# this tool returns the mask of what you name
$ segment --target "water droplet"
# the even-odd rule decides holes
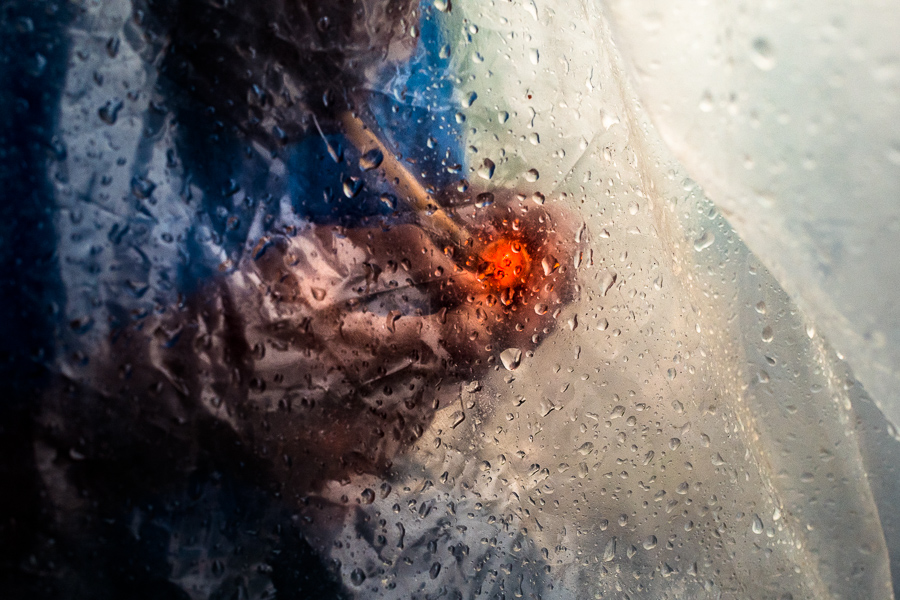
[[[604,549],[602,556],[602,562],[610,562],[614,559],[616,551],[616,537],[614,537],[609,540]]]
[[[755,306],[756,311],[760,314],[765,314],[767,309],[766,305],[764,301],[759,301]]]
[[[463,101],[462,105],[466,108],[471,107],[474,103],[478,97],[475,92],[471,92]]]
[[[124,104],[121,100],[112,100],[105,103],[98,111],[98,115],[102,121],[110,125],[114,124],[116,122],[118,115]]]
[[[389,194],[385,193],[380,196],[380,201],[384,204],[389,208],[393,210],[396,206],[396,198]]]
[[[715,237],[713,233],[709,231],[705,231],[701,236],[694,241],[694,249],[697,251],[701,251],[711,246],[715,241]]]
[[[493,176],[495,170],[495,166],[494,162],[489,159],[484,159],[482,167],[478,169],[477,173],[482,179],[490,180]]]
[[[429,571],[429,575],[431,579],[435,579],[438,577],[441,570],[441,563],[437,562],[434,562],[431,567]]]
[[[607,271],[603,275],[600,284],[601,295],[606,296],[608,292],[613,286],[616,282],[617,278],[617,274]]]
[[[539,303],[535,305],[534,309],[535,313],[539,315],[543,315],[547,313],[549,309],[548,305],[541,303]]]
[[[394,333],[395,331],[395,323],[401,318],[402,314],[399,310],[392,310],[387,314],[386,318],[385,327],[389,332]]]
[[[676,449],[681,445],[681,441],[678,437],[674,437],[670,439],[669,443],[669,447],[672,451]]]
[[[766,326],[762,331],[762,340],[767,343],[770,343],[773,339],[773,331],[771,326]]]
[[[114,36],[108,39],[105,45],[109,58],[114,58],[118,55],[120,48],[121,43],[119,37]]]
[[[752,519],[751,528],[754,534],[760,534],[763,532],[764,528],[763,522],[758,514],[754,514]]]
[[[441,12],[450,12],[452,9],[451,0],[434,0],[434,5],[435,9]]]
[[[146,199],[151,196],[157,185],[144,177],[137,176],[132,178],[131,185],[132,193],[139,198]]]
[[[886,429],[888,434],[893,438],[898,441],[900,441],[900,432],[892,423],[888,422]]]
[[[516,369],[520,366],[522,355],[522,351],[517,348],[509,348],[500,353],[500,359],[503,365],[507,370],[512,371]]]
[[[544,195],[545,194],[543,194],[539,192],[535,192],[531,197],[532,201],[539,205],[543,205],[544,204],[546,199]]]
[[[475,206],[479,208],[484,208],[490,206],[494,203],[495,199],[494,194],[488,192],[477,194],[476,199]]]
[[[655,535],[650,535],[643,541],[643,545],[644,549],[649,550],[655,548],[657,545],[658,541]]]
[[[714,107],[714,101],[712,95],[710,91],[706,91],[702,96],[698,106],[702,112],[711,112]]]
[[[545,417],[551,413],[556,410],[562,410],[563,406],[558,406],[549,398],[541,398],[541,405],[539,410],[542,417]]]
[[[605,128],[603,129],[609,130],[612,126],[621,122],[617,115],[608,113],[604,111],[601,111],[601,125]]]
[[[363,180],[357,177],[347,177],[343,182],[343,194],[349,199],[356,197],[363,188]]]
[[[601,318],[598,322],[596,328],[596,329],[600,331],[604,331],[608,329],[609,324],[608,319],[604,318]]]
[[[539,172],[535,169],[531,169],[526,172],[524,177],[527,181],[531,183],[536,182],[539,178]]]
[[[326,290],[321,288],[314,287],[310,289],[315,300],[319,301],[323,301],[326,296]]]
[[[757,38],[752,42],[751,53],[751,60],[756,67],[763,71],[768,71],[773,69],[776,64],[773,48],[767,39],[763,38]]]
[[[365,581],[366,577],[365,573],[359,568],[355,568],[352,572],[350,576],[351,583],[356,586],[360,586]]]
[[[529,51],[529,59],[532,64],[536,66],[539,62],[540,58],[539,50],[536,48],[534,48]]]
[[[560,265],[558,259],[553,256],[549,256],[543,258],[541,263],[543,272],[545,276],[548,276],[556,270]]]
[[[360,157],[360,166],[365,172],[379,167],[384,159],[383,154],[380,149],[375,148],[368,151]]]

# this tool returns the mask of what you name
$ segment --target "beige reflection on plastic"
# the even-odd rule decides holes
[[[557,317],[568,323],[511,373],[499,369],[488,380],[464,386],[453,409],[444,410],[405,460],[410,479],[421,473],[447,474],[433,488],[409,487],[420,501],[454,499],[460,514],[476,489],[485,514],[506,514],[544,553],[558,586],[551,597],[580,598],[627,593],[633,598],[692,597],[892,598],[884,537],[851,422],[860,391],[844,385],[851,373],[820,336],[811,335],[800,310],[688,175],[643,109],[610,33],[604,7],[574,3],[458,3],[438,17],[455,36],[451,54],[462,94],[477,93],[478,101],[464,110],[472,174],[486,157],[497,165],[489,185],[537,193],[582,215],[592,258],[577,265],[582,298]],[[640,24],[661,35],[652,19]],[[756,48],[764,67],[765,45]]]

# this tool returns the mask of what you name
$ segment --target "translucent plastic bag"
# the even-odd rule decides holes
[[[898,48],[894,32],[900,22],[898,6],[875,2],[847,4],[786,1],[752,7],[670,2],[631,4],[623,2],[606,3],[637,91],[667,145],[723,210],[740,235],[773,272],[834,347],[846,357],[854,372],[891,421],[900,419],[897,400],[898,339],[896,291],[900,268],[894,249],[898,240],[899,126],[895,117],[898,94]]]
[[[71,44],[53,129],[57,152],[49,163],[59,289],[49,379],[34,406],[33,461],[49,521],[37,535],[60,540],[62,551],[44,547],[33,559],[50,593],[115,597],[125,593],[187,597],[528,598],[891,598],[888,554],[857,416],[871,409],[846,367],[662,143],[628,81],[601,6],[450,2],[340,4],[193,2],[98,2],[85,5],[62,28]]]

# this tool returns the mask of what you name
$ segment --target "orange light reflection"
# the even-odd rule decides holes
[[[479,274],[480,280],[501,288],[509,288],[524,283],[527,278],[531,263],[529,255],[522,243],[516,240],[502,238],[493,242],[485,248],[481,255],[481,259],[486,263]]]

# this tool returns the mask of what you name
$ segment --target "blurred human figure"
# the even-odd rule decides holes
[[[402,107],[369,90],[392,68],[429,74],[439,31],[422,32],[424,49],[407,33],[420,17],[415,3],[146,1],[135,2],[134,19],[142,40],[131,42],[158,70],[156,110],[172,111],[177,134],[165,154],[166,168],[186,191],[177,197],[163,195],[149,177],[137,174],[132,182],[131,224],[111,234],[112,247],[101,258],[101,271],[121,272],[131,294],[111,294],[72,329],[102,331],[93,347],[64,354],[60,376],[43,396],[35,459],[60,541],[58,578],[69,597],[318,597],[372,597],[361,586],[366,570],[338,564],[338,533],[360,516],[352,501],[328,490],[357,478],[389,480],[391,464],[458,395],[458,385],[491,369],[512,368],[552,330],[557,309],[576,294],[568,269],[573,253],[573,222],[510,191],[478,189],[444,167],[459,160],[458,136],[446,118],[427,120],[431,106]],[[358,146],[346,125],[346,115],[357,115],[393,151],[415,161],[414,178],[429,195],[425,200],[400,182],[396,171],[413,165],[374,147]],[[169,266],[128,238],[146,236],[179,240],[179,263]],[[489,570],[471,578],[446,571],[447,591],[466,596],[485,585]],[[412,540],[400,536],[400,550],[431,556],[429,538],[448,527],[436,521]],[[189,220],[181,233],[170,221],[144,218],[164,205],[184,202]],[[458,239],[434,225],[434,210],[449,211]],[[460,566],[469,554],[467,539],[480,531],[474,526],[455,541]],[[381,543],[358,523],[360,554]],[[460,573],[496,559],[474,552]],[[447,103],[453,87],[434,86]],[[367,489],[361,501],[374,503],[376,491]],[[157,280],[146,274],[162,262]],[[138,308],[153,296],[154,310]],[[376,493],[389,502],[389,485]],[[152,171],[153,154],[142,157]]]

